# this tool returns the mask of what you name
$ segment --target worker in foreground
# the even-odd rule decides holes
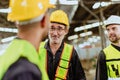
[[[18,29],[17,38],[16,38],[11,42],[6,50],[0,59],[0,80],[49,80],[46,72],[43,66],[43,60],[42,62],[38,54],[39,52],[39,45],[42,40],[47,34],[49,23],[48,7],[49,8],[53,6],[51,5],[50,5],[48,0],[10,0],[9,5],[10,3],[9,7],[11,10],[10,14],[9,12],[8,15],[8,20],[12,22],[15,22],[16,26]]]
[[[111,43],[110,45],[101,51],[98,57],[97,63],[96,76],[96,80],[120,80],[120,16],[112,15],[107,19],[106,24],[106,29],[108,33],[108,37]]]
[[[83,69],[79,58],[76,51],[73,46],[68,44],[64,42],[65,35],[68,33],[69,29],[69,23],[67,15],[64,11],[60,10],[55,10],[57,11],[53,11],[50,16],[50,21],[51,25],[49,26],[49,30],[48,34],[49,40],[45,43],[43,42],[40,46],[40,53],[39,53],[44,60],[43,60],[45,64],[46,65],[42,65],[45,67],[48,74],[50,80],[86,80],[85,74]],[[44,53],[46,54],[43,54]]]

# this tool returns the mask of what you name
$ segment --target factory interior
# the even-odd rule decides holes
[[[97,58],[101,50],[110,44],[110,42],[107,35],[106,29],[104,24],[107,18],[112,15],[116,15],[120,16],[120,0],[50,0],[51,3],[56,5],[56,8],[52,9],[50,9],[50,13],[55,10],[60,9],[66,12],[68,16],[69,20],[70,28],[68,33],[65,37],[64,41],[67,43],[74,45],[75,48],[81,61],[81,62],[86,74],[87,80],[94,80],[95,76],[95,72],[97,60]],[[9,10],[8,6],[9,4],[9,0],[0,0],[0,57],[4,51],[8,46],[11,41],[17,36],[17,28],[16,28],[14,23],[12,22],[7,21],[7,14]]]

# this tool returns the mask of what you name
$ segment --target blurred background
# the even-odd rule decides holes
[[[51,12],[57,9],[61,9],[65,11],[68,15],[70,24],[70,29],[68,34],[65,39],[65,42],[72,44],[76,49],[80,58],[81,61],[86,74],[87,80],[94,80],[95,76],[95,72],[97,57],[101,49],[105,48],[110,42],[109,41],[106,34],[107,34],[104,25],[105,21],[108,17],[112,15],[116,15],[120,16],[120,0],[50,0],[51,3],[56,5],[56,8],[49,11]],[[14,24],[15,23],[9,22],[7,20],[7,12],[9,12],[9,7],[8,9],[9,1],[10,0],[0,0],[0,54],[1,56],[5,48],[7,47],[11,40],[13,40],[16,36],[17,30]]]

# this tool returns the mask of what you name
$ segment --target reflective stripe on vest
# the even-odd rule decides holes
[[[66,78],[67,74],[70,61],[72,54],[73,48],[74,47],[68,44],[64,43],[64,48],[62,53],[61,56],[60,60],[59,65],[57,68],[55,78],[56,76],[55,80],[59,80],[63,79],[66,80]]]
[[[106,60],[107,70],[108,78],[111,80],[117,80],[114,78],[120,78],[120,52],[113,47],[114,46],[109,45],[108,47],[103,50],[106,56]]]
[[[72,52],[73,51],[73,46],[69,45],[69,44],[64,43],[64,48],[61,55],[61,58],[59,63],[59,66],[57,68],[55,77],[56,77],[55,80],[61,80],[61,79],[64,79],[65,80],[66,79],[66,76],[68,71],[69,63],[71,58]],[[47,55],[46,54],[47,53],[46,49],[44,47],[45,46],[45,42],[43,42],[40,44],[40,48],[39,49],[40,50],[40,53],[39,53],[41,57],[44,57],[42,58],[45,64],[45,65],[43,65],[45,67],[47,66],[47,61],[45,60],[45,57],[47,59]],[[42,54],[41,54],[42,53]]]
[[[5,73],[11,65],[17,61],[20,57],[25,57],[26,58],[32,63],[38,66],[39,69],[42,73],[42,80],[49,80],[46,72],[43,66],[43,62],[41,61],[40,60],[38,54],[33,46],[34,45],[32,45],[28,42],[24,40],[16,39],[12,41],[8,47],[5,52],[1,57],[0,62],[0,80],[2,80],[2,76],[3,77]]]

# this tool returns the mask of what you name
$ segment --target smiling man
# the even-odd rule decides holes
[[[111,44],[107,47],[101,51],[98,57],[97,65],[96,74],[96,80],[120,80],[120,16],[113,15],[111,16],[107,19],[106,25],[106,29],[108,33],[108,37],[111,42]]]
[[[44,59],[45,58],[46,58],[46,62],[44,66],[45,66],[50,80],[59,80],[57,79],[62,80],[86,80],[85,74],[82,67],[81,63],[76,51],[73,47],[73,46],[68,44],[63,41],[65,40],[63,40],[66,34],[68,33],[69,29],[69,23],[67,15],[64,11],[60,10],[55,10],[57,11],[52,12],[50,16],[50,19],[51,25],[50,25],[48,34],[49,38],[48,42],[46,42],[45,46],[44,46],[46,50],[47,51],[43,50],[44,52],[45,53],[46,51],[46,55],[44,54],[40,56],[42,56],[43,57],[43,55],[44,55]],[[43,48],[40,48],[41,51],[43,51],[41,49]],[[43,52],[40,52],[42,53],[43,53]]]

